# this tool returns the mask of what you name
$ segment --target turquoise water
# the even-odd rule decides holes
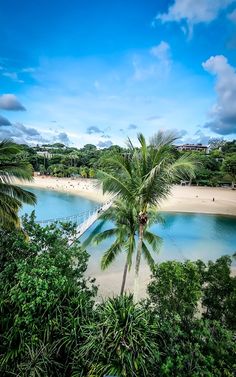
[[[162,213],[165,220],[165,225],[155,224],[151,230],[163,238],[163,244],[159,253],[155,259],[161,261],[173,259],[180,260],[189,259],[193,260],[200,259],[206,261],[210,259],[214,260],[221,256],[226,254],[231,255],[236,252],[236,218],[224,216],[199,214],[177,213]],[[29,189],[37,195],[38,202],[35,208],[37,220],[74,215],[84,211],[91,210],[97,206],[96,202],[74,195],[61,193],[39,189]],[[91,245],[88,249],[91,255],[90,262],[91,271],[95,272],[99,270],[99,263],[102,253],[109,245],[108,241],[100,245],[95,247]],[[116,262],[114,267],[118,273],[124,257],[121,255]],[[34,207],[26,205],[21,213],[30,213]],[[91,228],[83,238],[87,236],[92,228]]]
[[[86,211],[91,210],[97,206],[96,202],[77,196],[69,194],[61,193],[51,190],[27,188],[30,191],[36,194],[37,198],[37,205],[34,207],[27,205],[24,206],[20,214],[27,213],[31,213],[34,209],[36,216],[37,220],[42,220],[61,217],[65,217],[73,215]]]

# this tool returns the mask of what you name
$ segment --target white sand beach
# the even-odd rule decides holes
[[[229,188],[218,188],[190,186],[174,186],[171,194],[169,198],[161,204],[160,209],[164,211],[187,212],[217,214],[229,215],[236,216],[236,190],[232,190]],[[74,179],[70,178],[60,178],[44,176],[36,176],[32,182],[24,182],[23,185],[32,187],[58,191],[79,195],[98,202],[102,202],[107,200],[108,196],[104,196],[102,192],[101,186],[97,180],[93,179],[88,179],[78,178]]]

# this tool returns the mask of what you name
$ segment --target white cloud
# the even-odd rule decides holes
[[[157,15],[155,19],[164,22],[178,22],[182,23],[187,24],[189,34],[191,35],[194,25],[201,23],[209,23],[218,17],[220,11],[225,9],[235,1],[233,0],[175,0],[174,4],[169,7],[167,13]]]
[[[33,73],[37,70],[35,68],[31,67],[25,67],[27,68],[23,68],[21,71],[21,72],[26,73]]]
[[[20,102],[15,95],[11,94],[4,94],[0,96],[0,109],[6,110],[17,111],[22,111],[26,110],[25,108]]]
[[[141,62],[141,60],[139,57],[135,56],[133,59],[132,63],[134,71],[133,79],[137,81],[142,81],[151,78],[155,73],[155,64],[149,64],[147,65]]]
[[[23,124],[19,123],[16,123],[12,124],[7,127],[1,127],[0,136],[0,140],[6,139],[10,139],[18,143],[31,144],[35,144],[45,142],[49,141],[48,140],[43,138],[43,137],[39,132],[37,129],[30,127],[24,126]]]
[[[14,81],[20,83],[24,83],[24,81],[20,79],[19,78],[17,73],[15,72],[3,72],[2,75],[8,78],[9,78]]]
[[[165,41],[161,41],[160,44],[151,48],[150,53],[159,60],[159,62],[164,66],[162,67],[168,70],[169,70],[172,62],[171,59],[171,54],[170,45],[166,42]]]
[[[104,133],[104,131],[98,127],[96,126],[91,126],[87,127],[87,130],[86,130],[88,134],[95,134]]]
[[[11,125],[10,121],[6,118],[0,115],[0,127],[5,126],[10,126]],[[1,136],[1,131],[0,134]]]
[[[162,77],[162,78],[168,74],[170,70],[172,62],[171,57],[171,50],[169,45],[166,41],[161,41],[159,45],[153,46],[148,52],[148,56],[147,54],[139,55],[134,55],[132,63],[134,70],[134,74],[133,76],[134,80],[141,81],[149,79],[155,77]]]
[[[58,141],[66,145],[72,144],[71,143],[71,142],[69,138],[67,133],[66,132],[63,132],[59,133],[59,134],[55,136],[55,141]]]
[[[209,58],[206,62],[202,63],[204,69],[211,74],[216,76],[216,84],[215,88],[217,95],[217,101],[214,105],[210,111],[210,115],[212,120],[205,125],[205,127],[211,129],[212,131],[222,135],[232,134],[236,133],[236,100],[235,102],[236,94],[236,73],[234,68],[228,62],[227,58],[222,55],[217,55]]]
[[[99,148],[108,148],[112,146],[114,144],[109,140],[106,141],[102,142],[104,141],[99,141],[97,145]]]

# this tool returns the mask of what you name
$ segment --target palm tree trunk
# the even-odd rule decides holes
[[[123,274],[122,283],[121,288],[120,295],[123,295],[126,281],[128,266],[128,262],[126,261]]]
[[[134,287],[134,300],[135,304],[138,300],[139,288],[139,271],[141,259],[142,250],[143,238],[144,224],[140,222],[139,225],[139,235],[137,252],[136,259],[135,268]]]

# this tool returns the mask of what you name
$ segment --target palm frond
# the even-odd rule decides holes
[[[134,235],[131,234],[129,238],[127,240],[125,247],[127,254],[126,260],[128,265],[128,269],[130,270],[131,269],[133,256],[135,252],[136,244]]]
[[[159,131],[159,132],[153,135],[150,139],[150,145],[158,149],[158,148],[166,146],[169,146],[174,143],[173,142],[177,140],[178,138],[175,133],[175,132],[170,131],[168,132]]]
[[[133,194],[129,187],[121,180],[117,177],[109,173],[107,173],[103,171],[98,171],[98,176],[101,180],[103,184],[103,189],[104,193],[106,192],[118,194],[122,193],[123,197],[129,198],[133,197]]]
[[[121,246],[123,246],[118,242],[114,242],[110,247],[103,255],[103,256],[101,260],[101,269],[104,270],[111,265],[111,264],[115,259],[117,256],[122,250]]]
[[[32,204],[33,206],[36,202],[36,198],[35,194],[32,193],[17,186],[9,184],[6,184],[0,183],[0,194],[4,194],[3,193],[10,196],[11,197],[15,198],[20,201],[27,204]]]
[[[163,241],[162,238],[151,232],[147,230],[145,230],[144,235],[145,242],[146,240],[152,248],[153,251],[155,252],[159,252]]]
[[[152,269],[155,263],[155,262],[146,244],[145,243],[144,241],[142,244],[142,253],[150,268]]]
[[[112,229],[104,230],[104,231],[99,233],[95,235],[93,239],[93,243],[98,244],[99,244],[105,240],[109,239],[110,238],[119,234],[119,230],[115,228],[110,228]]]
[[[92,231],[87,238],[83,241],[82,246],[84,248],[85,248],[90,244],[92,243],[95,236],[100,232],[104,225],[106,221],[105,218],[104,220],[99,222],[98,224]]]
[[[36,204],[36,198],[34,194],[13,184],[15,179],[32,181],[32,166],[28,163],[17,159],[17,154],[22,150],[19,146],[8,140],[3,140],[0,144],[0,227],[19,226],[20,222],[18,216],[18,211],[22,204],[23,203],[32,204]]]
[[[3,164],[0,160],[0,176],[7,181],[11,180],[14,178],[16,178],[23,181],[24,180],[30,181],[33,179],[32,172],[32,166],[28,163],[20,161],[14,162],[6,162],[6,160]]]
[[[189,178],[193,178],[195,176],[196,164],[195,162],[191,160],[188,156],[183,155],[179,158],[172,164],[167,167],[166,169],[166,173],[167,177],[173,181],[177,179]]]
[[[5,139],[0,142],[0,156],[5,156],[5,158],[9,156],[15,155],[21,151],[21,147],[18,145],[12,142],[11,140]]]

